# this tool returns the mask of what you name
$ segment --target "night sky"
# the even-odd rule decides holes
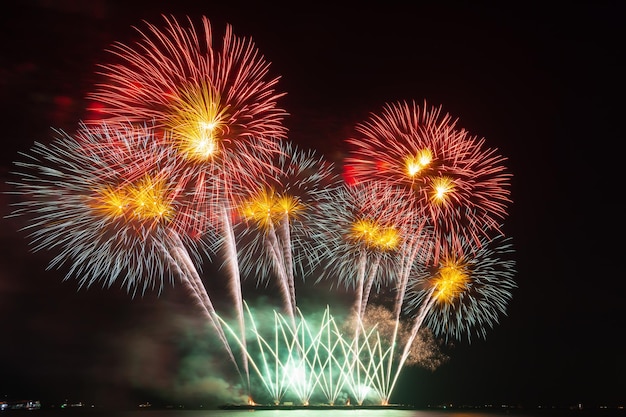
[[[506,156],[512,177],[512,204],[503,230],[515,244],[518,288],[498,326],[488,330],[486,339],[446,347],[450,360],[435,371],[407,368],[392,400],[416,405],[471,404],[625,406],[626,356],[623,342],[625,305],[622,185],[623,93],[624,9],[615,2],[580,2],[552,9],[529,2],[498,2],[496,6],[431,2],[378,2],[350,7],[311,2],[284,7],[233,2],[218,5],[208,1],[10,1],[0,20],[0,76],[3,192],[18,152],[27,152],[35,141],[48,142],[53,136],[52,128],[74,130],[85,113],[85,94],[97,82],[96,66],[111,58],[104,50],[115,41],[130,43],[142,19],[159,24],[161,13],[193,17],[208,16],[220,38],[227,22],[238,35],[251,37],[271,65],[271,74],[282,77],[277,88],[288,94],[278,103],[288,112],[289,139],[340,162],[353,127],[388,102],[411,100],[442,106],[463,127]],[[45,271],[51,253],[31,252],[20,220],[6,219],[13,197],[2,193],[0,230],[0,399],[35,398],[51,403],[66,400],[102,404],[134,405],[144,401],[219,403],[238,380],[216,370],[228,360],[206,346],[209,331],[183,289],[176,286],[132,299],[123,289],[79,288],[76,281],[63,281],[64,271]],[[224,278],[209,264],[203,269],[209,288]]]

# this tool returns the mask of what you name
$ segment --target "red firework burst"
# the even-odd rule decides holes
[[[172,17],[163,16],[164,23],[161,27],[145,22],[146,30],[137,29],[140,38],[133,46],[116,42],[109,51],[115,56],[115,63],[101,65],[103,80],[88,97],[100,105],[100,119],[85,120],[85,124],[135,124],[152,123],[155,129],[163,132],[169,146],[177,156],[182,174],[180,187],[189,190],[187,194],[200,206],[201,211],[210,213],[219,204],[230,199],[230,186],[233,181],[255,183],[256,174],[265,162],[250,158],[251,153],[272,155],[279,152],[276,139],[286,138],[286,128],[281,124],[286,112],[277,106],[277,100],[285,94],[274,91],[279,78],[269,76],[269,64],[260,53],[251,39],[235,36],[231,26],[227,25],[221,44],[215,41],[210,21],[202,16],[201,29],[196,29],[189,17],[185,26]],[[201,231],[207,225],[199,222],[193,226]]]
[[[413,102],[399,102],[385,105],[381,114],[372,114],[368,120],[355,126],[358,134],[346,141],[352,148],[346,160],[356,183],[379,178],[410,189],[419,208],[431,221],[437,241],[446,242],[445,236],[463,236],[479,243],[482,236],[493,231],[498,231],[502,220],[506,215],[506,208],[510,201],[509,195],[510,175],[504,166],[505,158],[497,154],[496,150],[485,146],[485,140],[471,135],[465,130],[456,127],[457,121],[441,111],[441,107],[420,106]],[[453,239],[452,245],[459,245],[458,239]]]
[[[140,39],[132,46],[117,42],[109,50],[119,62],[101,65],[103,80],[88,97],[101,105],[97,112],[108,122],[154,122],[156,127],[163,127],[183,136],[211,133],[226,142],[242,138],[275,137],[282,138],[286,136],[286,129],[282,125],[282,119],[288,114],[277,106],[277,100],[285,94],[274,91],[280,77],[269,77],[270,64],[260,53],[251,39],[235,36],[231,25],[227,25],[221,45],[216,44],[209,19],[202,16],[202,30],[197,30],[189,17],[185,27],[173,17],[163,16],[164,24],[163,29],[145,21],[146,30],[137,29]]]

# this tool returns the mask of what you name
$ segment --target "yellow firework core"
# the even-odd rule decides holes
[[[133,215],[140,220],[161,219],[171,219],[174,212],[167,197],[167,188],[163,180],[156,180],[147,175],[136,184],[130,187],[129,194],[133,203]]]
[[[398,247],[400,243],[400,235],[398,231],[393,227],[384,227],[378,234],[376,242],[376,247],[386,251],[390,251]]]
[[[108,186],[97,192],[97,196],[92,203],[92,208],[99,214],[111,218],[119,218],[132,219],[140,221],[168,221],[172,219],[175,213],[168,198],[168,190],[163,180],[156,180],[147,175],[137,182],[126,184],[120,187],[116,188]]]
[[[386,251],[394,250],[400,243],[400,235],[398,231],[395,227],[384,226],[373,220],[369,219],[358,219],[353,223],[349,234],[349,238],[355,241],[360,242],[371,248]]]
[[[272,224],[272,209],[274,197],[274,193],[273,190],[263,190],[255,196],[246,201],[241,205],[239,210],[241,214],[245,219],[254,221],[261,227],[265,228]]]
[[[447,204],[450,198],[450,194],[455,191],[455,185],[453,180],[449,177],[437,177],[432,179],[431,190],[430,198],[431,202],[438,204]]]
[[[423,169],[430,165],[432,158],[432,152],[427,148],[421,150],[414,155],[411,155],[405,158],[405,164],[408,176],[412,178],[419,174]]]
[[[282,214],[290,216],[288,217],[293,217],[301,212],[304,208],[299,199],[292,196],[286,195],[281,195],[276,199],[276,203],[274,207],[274,212],[277,214]]]
[[[452,303],[461,293],[465,291],[470,280],[470,275],[464,262],[448,259],[443,261],[432,282],[435,287],[434,298],[442,302]]]
[[[290,219],[296,218],[304,210],[304,206],[297,197],[277,193],[272,189],[262,189],[259,193],[247,200],[241,205],[239,210],[241,215],[247,220],[251,220],[257,223],[260,228],[268,228],[275,223],[285,218]]]
[[[228,132],[227,113],[227,107],[221,104],[219,95],[212,86],[205,82],[198,85],[190,86],[180,92],[174,99],[170,111],[171,116],[167,119],[166,124],[171,131],[175,148],[186,159],[198,162],[203,162],[215,157],[219,150],[220,143]]]
[[[371,220],[367,219],[359,219],[353,223],[349,235],[353,240],[362,241],[368,243],[373,241],[375,235],[378,231],[379,227],[377,223]]]
[[[107,186],[98,192],[98,197],[93,200],[91,205],[94,211],[103,216],[113,218],[123,216],[128,204],[128,197],[125,189],[116,189],[110,186]]]

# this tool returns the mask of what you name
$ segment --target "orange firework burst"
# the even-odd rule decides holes
[[[293,219],[297,218],[304,209],[304,207],[297,196],[286,195],[281,195],[273,189],[268,189],[262,188],[256,195],[243,202],[240,208],[240,212],[244,220],[256,222],[261,229],[267,229],[278,223],[284,218],[289,218]]]
[[[436,274],[432,279],[432,285],[434,288],[434,296],[438,301],[452,304],[467,287],[470,281],[467,266],[463,261],[457,259],[453,256],[443,258],[442,264],[438,269]]]
[[[172,201],[167,197],[170,193],[165,180],[156,178],[147,173],[138,183],[125,183],[115,188],[109,184],[96,191],[96,196],[92,197],[92,206],[95,212],[110,219],[125,218],[127,222],[135,220],[141,222],[169,223],[174,218],[175,212]]]

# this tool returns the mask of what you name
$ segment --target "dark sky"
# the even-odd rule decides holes
[[[84,114],[84,96],[95,81],[95,65],[110,58],[103,50],[115,41],[130,42],[142,19],[158,23],[160,13],[209,17],[220,35],[225,23],[232,24],[236,34],[252,37],[281,80],[278,88],[288,94],[280,104],[291,114],[285,122],[292,141],[313,148],[338,161],[351,128],[387,103],[404,99],[440,105],[465,128],[504,154],[513,177],[511,206],[503,231],[515,240],[518,288],[498,326],[488,331],[486,339],[448,348],[450,360],[435,371],[407,368],[394,398],[398,402],[427,404],[598,405],[625,405],[626,358],[623,341],[625,311],[623,262],[622,147],[623,65],[624,11],[618,2],[578,2],[574,5],[550,8],[527,2],[499,2],[494,6],[432,2],[379,2],[351,7],[309,2],[285,7],[202,1],[28,1],[10,1],[1,19],[2,162],[3,185],[18,151],[27,151],[34,141],[49,141],[54,127],[72,131]],[[10,198],[3,194],[0,228],[0,398],[36,398],[54,402],[62,399],[129,404],[166,397],[165,392],[206,402],[205,393],[222,400],[221,391],[230,389],[211,368],[227,359],[202,351],[203,323],[179,286],[133,299],[121,289],[78,289],[76,281],[62,281],[62,273],[45,270],[50,254],[30,252],[19,222],[5,219]]]

